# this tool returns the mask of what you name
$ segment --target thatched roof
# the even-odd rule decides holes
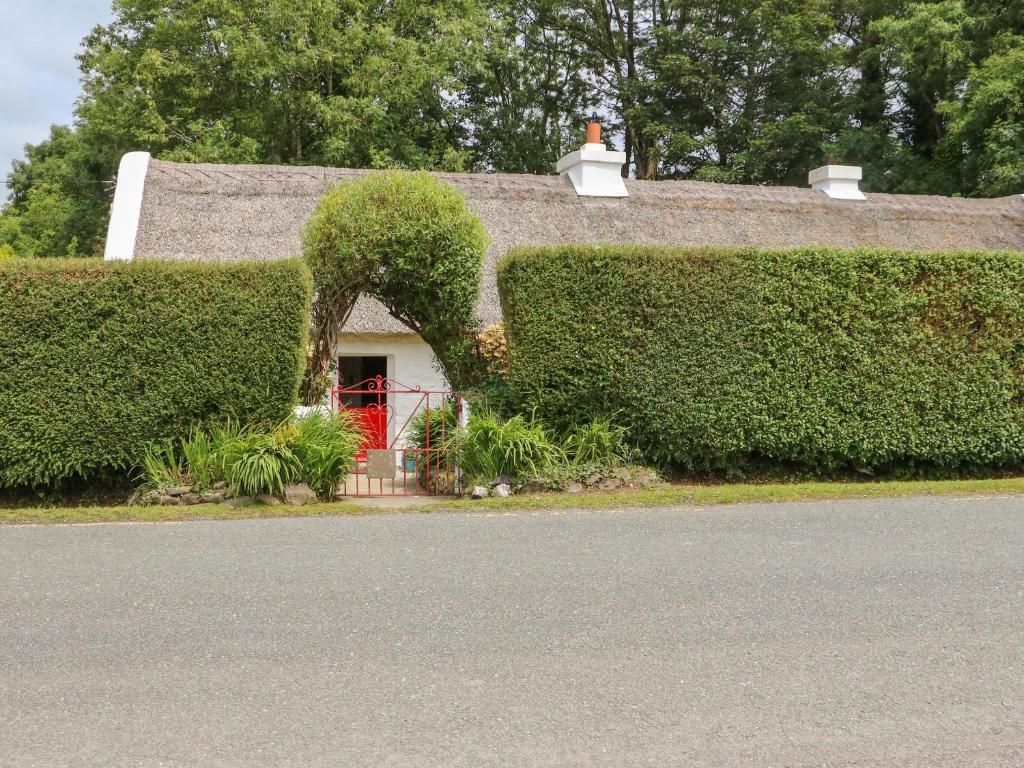
[[[871,194],[862,202],[834,200],[812,189],[715,184],[689,181],[626,181],[629,198],[579,198],[566,178],[556,176],[461,174],[436,174],[463,191],[471,208],[480,216],[492,240],[486,257],[479,315],[484,326],[501,320],[495,276],[496,261],[511,248],[535,245],[583,243],[788,247],[799,246],[879,246],[918,250],[1024,250],[1024,198],[975,199]],[[301,232],[322,193],[332,183],[361,176],[368,171],[316,167],[179,164],[154,160],[148,166],[134,257],[215,261],[266,260],[294,256],[301,253]],[[362,298],[345,330],[360,333],[402,333],[407,331],[378,302]]]

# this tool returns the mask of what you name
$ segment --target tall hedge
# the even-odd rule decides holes
[[[255,264],[218,265],[169,262],[107,263],[90,260],[14,260],[0,261],[0,486],[53,484],[65,479],[123,472],[135,463],[147,441],[184,434],[193,422],[233,416],[245,422],[284,418],[296,399],[308,326],[312,278],[300,260]]]
[[[1024,253],[916,253],[885,250],[696,250],[607,247],[568,247],[515,251],[499,267],[499,288],[507,327],[511,386],[523,408],[536,406],[540,414],[562,425],[598,414],[615,414],[649,458],[690,469],[733,470],[769,465],[817,470],[947,471],[1020,466],[1024,456]]]

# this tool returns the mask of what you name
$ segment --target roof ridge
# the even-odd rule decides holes
[[[334,181],[371,174],[375,170],[313,165],[186,163],[154,159],[149,164],[148,176],[177,181],[190,181],[216,185],[224,183],[243,184],[255,182],[287,184],[326,184]],[[625,179],[631,196],[649,201],[686,198],[743,200],[752,203],[772,202],[782,204],[840,206],[809,187],[773,185],[736,184],[685,179],[647,180]],[[1024,195],[1011,195],[994,198],[976,198],[867,192],[867,200],[851,204],[862,206],[894,206],[921,211],[927,209],[959,210],[982,208],[1004,208],[1009,215],[1018,210],[1024,215]],[[552,174],[482,173],[431,171],[433,175],[467,189],[514,191],[518,197],[528,192],[566,194],[568,188],[563,177]],[[586,198],[588,204],[601,204]]]

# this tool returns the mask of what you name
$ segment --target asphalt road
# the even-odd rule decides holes
[[[0,527],[0,766],[122,766],[616,766],[894,766],[1024,766],[1024,497],[987,500],[914,500],[742,506],[705,509],[486,515],[374,515],[351,518],[61,527]]]

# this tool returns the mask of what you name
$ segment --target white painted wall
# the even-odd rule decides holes
[[[133,259],[146,178],[150,157],[149,152],[129,152],[122,156],[119,166],[104,252],[104,260],[129,261]]]
[[[448,384],[436,364],[432,350],[421,338],[413,334],[399,335],[376,335],[342,334],[335,349],[335,358],[342,356],[386,356],[388,360],[388,378],[397,385],[403,385],[409,388],[419,387],[423,390],[442,391],[448,389]],[[396,434],[416,410],[421,400],[421,395],[402,395],[390,394],[389,403],[394,409],[394,415],[389,424],[389,443],[395,440]],[[431,395],[431,406],[438,405],[438,395]]]

